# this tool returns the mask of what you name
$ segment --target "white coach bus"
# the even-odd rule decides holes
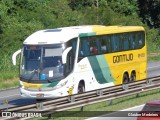
[[[77,26],[43,30],[38,31],[29,36],[23,43],[22,49],[14,53],[12,57],[13,63],[15,66],[16,62],[16,56],[21,52],[20,71],[20,86],[21,96],[26,97],[39,99],[48,98],[52,98],[70,95],[84,92],[97,89],[116,85],[131,82],[138,80],[146,79],[146,54],[145,33],[144,28],[139,26],[111,26],[91,25],[89,26]]]

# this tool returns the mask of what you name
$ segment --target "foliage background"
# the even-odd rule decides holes
[[[160,41],[159,35],[160,29],[160,0],[0,0],[0,71],[4,72],[0,72],[0,79],[2,79],[2,73],[11,72],[18,73],[18,64],[16,67],[12,65],[11,57],[13,53],[21,47],[24,40],[32,33],[41,29],[51,29],[59,27],[81,25],[89,25],[93,24],[110,25],[135,25],[144,26],[146,30],[147,38],[147,44],[149,44],[148,51],[151,52],[159,51]],[[9,76],[15,76],[14,74]]]

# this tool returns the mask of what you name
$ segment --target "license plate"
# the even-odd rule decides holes
[[[37,97],[44,97],[44,94],[43,93],[39,93],[38,95],[37,93]]]

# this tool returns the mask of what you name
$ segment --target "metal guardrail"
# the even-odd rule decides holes
[[[79,107],[81,107],[92,104],[109,100],[111,100],[123,97],[137,94],[148,91],[158,89],[160,89],[160,76],[152,78],[145,80],[143,80],[127,84],[124,85],[114,86],[106,88],[95,90],[83,93],[84,94],[79,94],[68,96],[67,96],[60,98],[36,103],[29,105],[18,107],[13,108],[9,108],[8,111],[13,112],[24,112],[31,111],[39,113],[39,112],[43,114],[41,115],[48,115],[59,111],[63,111]],[[5,120],[13,119],[17,119],[17,117],[13,118],[2,118]],[[28,118],[22,118],[25,119],[30,119]],[[22,119],[21,117],[20,119]]]

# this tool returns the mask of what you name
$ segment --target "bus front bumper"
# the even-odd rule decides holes
[[[22,97],[29,98],[41,99],[48,98],[55,98],[65,96],[69,94],[67,92],[63,92],[63,93],[58,90],[46,91],[30,91],[23,88],[20,88],[20,92]]]

